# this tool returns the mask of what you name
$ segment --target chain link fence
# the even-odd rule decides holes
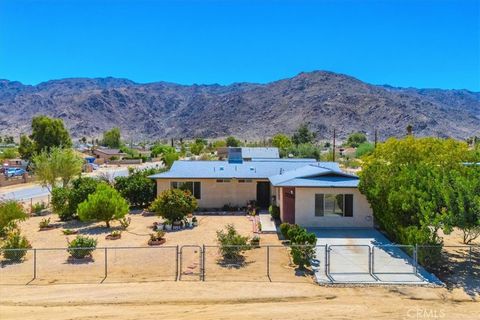
[[[324,244],[313,246],[273,245],[253,246],[224,246],[202,245],[130,247],[77,248],[77,250],[91,250],[91,254],[81,259],[74,258],[67,248],[19,249],[3,249],[0,261],[0,284],[24,284],[33,281],[40,283],[76,283],[166,281],[233,281],[302,282],[336,283],[435,283],[435,275],[449,286],[463,287],[469,292],[480,292],[480,246],[413,246],[391,245],[374,246],[364,245],[332,245]],[[306,268],[298,268],[299,261],[306,262]]]

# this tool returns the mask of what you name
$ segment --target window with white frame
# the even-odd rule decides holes
[[[353,194],[315,194],[315,216],[334,216],[353,217]]]

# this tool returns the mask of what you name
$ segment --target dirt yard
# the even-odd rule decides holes
[[[0,287],[0,319],[48,320],[53,319],[223,319],[361,319],[479,319],[480,303],[472,299],[459,290],[449,291],[443,288],[397,287],[356,287],[352,288],[326,287],[302,283],[217,282],[161,282],[157,283],[100,284],[5,286]]]
[[[139,214],[130,214],[131,223],[127,231],[123,231],[120,240],[106,240],[105,236],[112,231],[104,227],[102,223],[61,222],[55,220],[57,216],[32,217],[20,225],[22,232],[30,241],[33,247],[37,249],[36,253],[32,250],[28,251],[23,263],[7,264],[0,268],[0,284],[23,284],[32,281],[34,266],[34,254],[36,254],[36,279],[32,282],[41,284],[50,283],[86,283],[144,281],[174,281],[177,277],[177,264],[182,280],[199,280],[201,273],[201,246],[205,245],[205,278],[209,280],[256,281],[268,281],[273,280],[297,282],[312,282],[311,277],[295,273],[288,252],[281,244],[277,236],[273,234],[260,234],[261,245],[277,245],[267,250],[264,246],[245,252],[245,260],[242,265],[218,263],[222,261],[216,246],[216,231],[223,228],[228,224],[233,224],[240,234],[250,237],[254,236],[252,223],[247,216],[198,216],[199,225],[192,229],[167,232],[165,245],[148,247],[147,243],[153,223],[161,220],[156,216],[145,217]],[[63,249],[76,235],[64,235],[62,231],[68,229],[96,238],[98,242],[92,261],[72,262],[68,260],[69,254]],[[39,232],[39,221],[49,217],[56,228]],[[118,224],[114,221],[112,229],[118,229]],[[267,277],[267,268],[270,268],[270,278]],[[177,249],[182,258],[177,260]],[[271,264],[267,267],[267,254]]]

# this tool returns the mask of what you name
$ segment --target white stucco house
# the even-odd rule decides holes
[[[221,208],[225,205],[245,207],[249,201],[254,200],[262,208],[267,208],[271,203],[279,206],[281,214],[281,220],[285,222],[296,223],[304,227],[324,227],[328,228],[355,227],[363,228],[368,227],[373,227],[373,217],[372,210],[364,195],[359,192],[358,187],[359,177],[343,172],[335,162],[318,162],[314,159],[257,159],[253,158],[248,161],[237,158],[224,161],[175,161],[170,170],[150,177],[156,180],[158,194],[167,189],[174,188],[188,188],[197,199],[200,208]]]

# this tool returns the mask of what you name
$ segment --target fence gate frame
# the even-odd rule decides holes
[[[372,275],[376,274],[375,269],[375,259],[374,253],[375,255],[375,249],[381,250],[383,248],[397,248],[402,251],[405,255],[408,260],[409,258],[409,264],[411,261],[412,267],[412,272],[410,273],[404,273],[405,274],[413,274],[417,276],[418,274],[417,248],[415,245],[407,245],[389,244],[385,244],[383,245],[372,245],[372,249],[371,253],[372,257],[371,262],[372,267],[371,265]],[[402,250],[402,248],[408,248],[412,250],[412,256],[409,255],[409,254]],[[396,272],[378,272],[378,274],[402,274],[402,273]]]
[[[193,248],[198,250],[199,265],[200,269],[198,274],[199,278],[198,280],[200,281],[204,280],[204,249],[199,245],[182,245],[179,250],[178,253],[179,257],[179,261],[178,280],[180,281],[182,280],[183,266],[183,249],[186,248]]]
[[[326,275],[329,279],[333,279],[331,275],[331,252],[333,247],[364,247],[368,248],[368,275],[369,274],[373,277],[374,277],[372,273],[372,247],[369,245],[328,245],[327,243],[326,248],[326,264],[325,262]]]

